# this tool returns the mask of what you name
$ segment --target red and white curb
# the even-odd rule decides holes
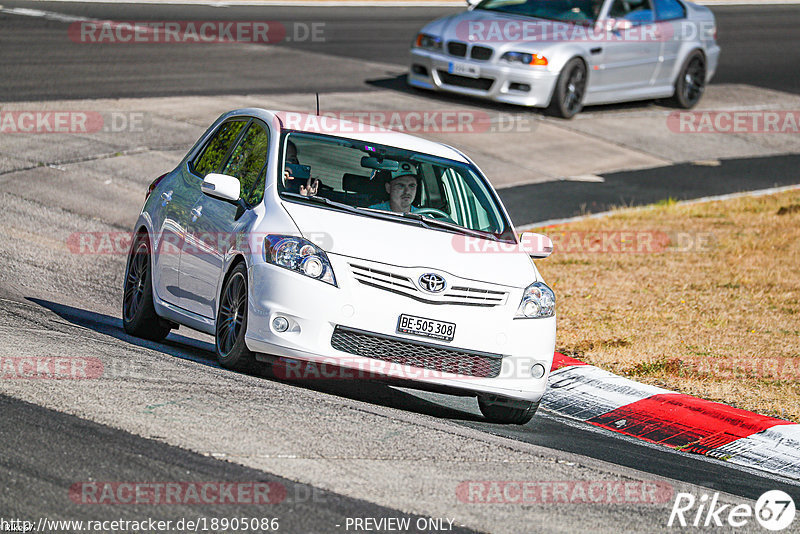
[[[556,352],[549,381],[549,390],[541,402],[543,407],[560,415],[623,434],[683,451],[720,459],[736,464],[800,480],[800,425],[780,419],[761,415],[657,387],[639,383]]]

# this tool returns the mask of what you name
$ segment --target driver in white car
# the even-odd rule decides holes
[[[392,172],[392,177],[385,185],[386,191],[389,195],[389,200],[373,205],[368,208],[399,213],[417,212],[417,208],[411,204],[416,197],[420,177],[415,172],[412,166],[407,163],[403,163],[398,171]]]

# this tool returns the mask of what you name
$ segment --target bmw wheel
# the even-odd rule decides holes
[[[675,91],[672,100],[679,107],[685,109],[693,108],[699,101],[704,91],[706,78],[706,71],[705,60],[703,56],[699,51],[695,51],[687,58],[675,83]]]
[[[245,345],[245,334],[247,326],[248,299],[247,276],[247,270],[244,263],[238,263],[229,274],[222,288],[216,324],[215,344],[219,363],[226,368],[240,370],[249,370],[254,366],[255,360],[253,355]]]
[[[582,104],[587,82],[587,73],[585,64],[581,59],[576,57],[567,62],[561,71],[556,83],[548,110],[552,114],[561,118],[570,119],[582,109]]]
[[[478,396],[478,402],[480,410],[483,415],[489,422],[505,424],[515,424],[522,425],[527,423],[534,417],[540,402],[514,401],[493,396]]]
[[[138,233],[134,241],[128,259],[124,285],[122,315],[124,328],[127,333],[138,337],[158,341],[163,340],[170,331],[170,327],[167,322],[157,316],[153,303],[150,243],[146,234]]]

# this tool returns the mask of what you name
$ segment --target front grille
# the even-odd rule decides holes
[[[437,69],[437,73],[444,84],[486,91],[490,89],[494,81],[492,78],[473,78],[452,74],[440,69]]]
[[[491,48],[479,46],[473,46],[470,53],[472,59],[483,61],[489,60],[493,54],[493,50]]]
[[[449,54],[458,57],[466,57],[467,44],[462,42],[456,41],[451,41],[447,43],[447,49]]]
[[[460,287],[453,286],[443,296],[461,300],[465,303],[470,303],[495,306],[504,304],[506,299],[506,292],[466,287]]]
[[[336,325],[331,340],[331,345],[334,349],[364,357],[385,361],[396,364],[472,377],[493,378],[499,375],[502,364],[502,355],[489,353],[484,353],[440,346],[422,342],[417,342]]]
[[[481,288],[463,286],[450,286],[439,297],[423,292],[417,287],[409,276],[390,272],[386,270],[355,264],[350,264],[353,277],[361,284],[403,295],[425,303],[434,304],[452,304],[490,307],[504,305],[507,299],[507,292]]]

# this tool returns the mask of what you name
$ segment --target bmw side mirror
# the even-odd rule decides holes
[[[216,173],[209,173],[204,179],[201,186],[202,193],[212,197],[231,202],[236,203],[240,200],[240,183],[238,179],[228,175]]]
[[[520,250],[535,259],[542,259],[548,257],[553,251],[553,242],[548,236],[541,234],[530,232],[523,232],[519,237],[519,244]]]
[[[606,20],[606,27],[607,31],[611,32],[615,32],[625,31],[631,29],[633,25],[631,21],[626,19],[612,19],[614,18]]]

